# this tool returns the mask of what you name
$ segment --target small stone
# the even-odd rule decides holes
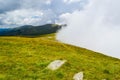
[[[52,62],[46,67],[51,70],[56,70],[60,68],[66,61],[67,60],[56,60]]]
[[[50,39],[53,37],[48,37]]]
[[[83,75],[84,77],[83,72],[78,72],[80,73],[75,74],[73,78],[75,80],[83,80]]]

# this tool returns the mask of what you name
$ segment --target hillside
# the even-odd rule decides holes
[[[61,25],[53,24],[47,24],[39,26],[26,25],[18,27],[5,29],[0,29],[0,36],[35,36],[44,34],[48,34],[57,32],[62,26]]]
[[[0,80],[73,80],[73,75],[78,72],[83,71],[84,73],[84,80],[103,80],[101,79],[110,80],[120,80],[120,60],[110,57],[106,56],[102,54],[91,51],[86,49],[73,46],[61,43],[56,40],[55,39],[55,35],[53,34],[48,34],[50,35],[46,35],[33,38],[25,37],[6,37],[0,37]],[[47,65],[52,61],[57,59],[64,60],[64,59],[68,61],[59,69],[55,71],[53,71],[46,69]]]

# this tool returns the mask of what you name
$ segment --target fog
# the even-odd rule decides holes
[[[58,40],[65,43],[74,45],[89,49],[94,51],[99,52],[112,57],[119,58],[120,60],[120,8],[120,0],[89,0],[89,3],[84,6],[84,9],[79,11],[80,10],[77,10],[72,13],[66,13],[61,15],[60,18],[59,22],[62,23],[66,23],[67,25],[68,26],[64,28],[58,32],[57,37]]]

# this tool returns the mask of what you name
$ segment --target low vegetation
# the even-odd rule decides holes
[[[23,37],[10,37],[4,36],[6,37],[0,37],[0,80],[73,80],[73,75],[81,71],[84,72],[84,80],[100,80],[104,79],[109,80],[120,80],[120,60],[115,58],[109,57],[102,54],[91,51],[86,49],[73,46],[61,43],[56,40],[54,34],[50,34],[48,35],[40,36],[35,38]],[[53,71],[46,69],[47,65],[51,62],[58,59],[63,60],[67,60],[67,61],[62,67],[55,71]]]
[[[63,25],[51,24],[47,24],[39,26],[26,25],[19,27],[4,29],[0,29],[0,36],[36,36],[46,34],[54,33],[58,31],[62,26]]]

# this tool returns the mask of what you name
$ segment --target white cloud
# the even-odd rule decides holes
[[[46,4],[51,4],[52,0],[46,0]]]
[[[43,20],[41,20],[43,15],[45,14],[41,11],[37,11],[31,10],[20,9],[22,10],[17,10],[8,12],[4,14],[1,14],[1,16],[3,19],[3,23],[7,25],[14,25],[12,24],[17,25],[27,25],[28,23],[28,25],[32,24],[37,25]]]
[[[75,0],[75,4],[73,1],[70,0],[69,2],[72,4],[67,4],[62,0],[16,0],[18,1],[14,0],[9,0],[3,1],[5,0],[0,0],[0,17],[1,15],[0,20],[0,27],[2,23],[2,26],[7,26],[11,27],[20,26],[28,24],[35,25],[40,25],[48,23],[55,23],[55,21],[57,21],[59,16],[62,14],[67,13],[71,13],[75,10],[81,9],[81,2],[78,2]],[[41,11],[43,14],[45,15],[41,15]],[[39,18],[38,16],[39,14]]]
[[[119,24],[120,18],[120,11],[119,9],[120,5],[120,1],[106,0],[90,0],[89,4],[86,6],[84,10],[80,11],[76,11],[72,13],[67,14],[63,14],[61,18],[61,20],[65,20],[66,21],[68,26],[59,32],[57,36],[57,39],[63,42],[75,45],[86,48],[99,52],[101,52],[107,55],[112,56],[118,58],[120,58],[120,39],[120,22]]]
[[[70,3],[79,2],[82,0],[62,0],[66,3]]]
[[[63,13],[65,14],[61,14],[59,17],[59,20],[56,21],[56,23],[61,24],[69,24],[68,19],[69,17],[70,19],[71,14],[69,13]]]

